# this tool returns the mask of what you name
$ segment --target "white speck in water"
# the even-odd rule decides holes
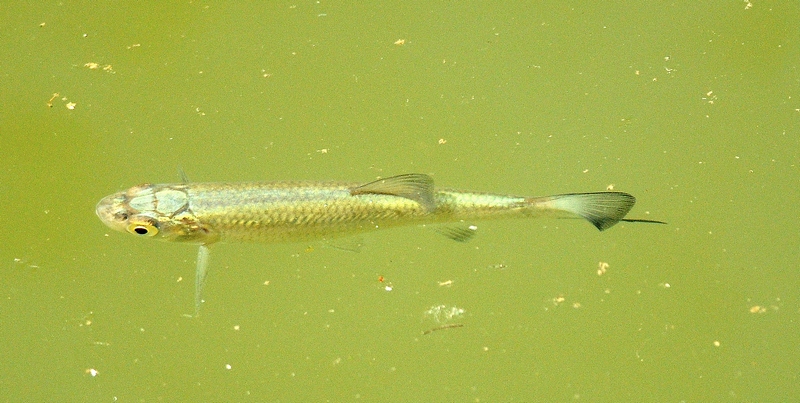
[[[424,312],[424,315],[432,318],[435,322],[440,323],[446,322],[452,319],[452,318],[459,317],[465,313],[465,310],[456,306],[448,307],[444,305],[431,306],[432,307]]]

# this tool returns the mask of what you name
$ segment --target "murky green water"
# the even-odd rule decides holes
[[[185,4],[51,3],[33,7],[9,4],[0,7],[0,103],[0,268],[0,401],[673,401],[792,401],[800,398],[798,219],[800,144],[800,8],[796,2],[627,3],[509,5],[407,2],[350,6],[321,2],[236,5],[196,2]],[[476,240],[461,245],[423,228],[399,229],[367,236],[360,254],[314,244],[214,246],[203,317],[191,320],[195,246],[150,242],[110,231],[94,216],[94,204],[103,196],[139,183],[179,181],[179,168],[195,181],[305,179],[367,180],[407,172],[429,173],[442,186],[529,195],[602,190],[611,185],[639,197],[631,216],[669,221],[669,226],[623,224],[601,234],[585,222],[547,220],[482,223]]]

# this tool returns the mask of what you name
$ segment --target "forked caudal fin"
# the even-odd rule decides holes
[[[597,192],[595,193],[579,193],[558,195],[542,198],[533,199],[530,201],[544,208],[567,213],[584,218],[601,231],[606,230],[621,221],[630,222],[644,222],[665,224],[664,222],[649,220],[624,218],[631,209],[635,203],[635,199],[632,195],[621,192]]]

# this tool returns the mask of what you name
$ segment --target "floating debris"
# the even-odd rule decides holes
[[[47,106],[52,108],[53,107],[53,103],[52,103],[56,98],[60,96],[59,93],[54,93],[51,98],[47,101]]]
[[[110,73],[114,73],[112,66],[109,64],[103,65],[99,65],[101,64],[93,62],[89,62],[83,65],[86,67],[90,69],[91,70],[98,70],[102,69],[102,70]]]
[[[455,307],[457,306],[448,307],[445,305],[432,306],[432,307],[424,312],[424,316],[432,318],[436,323],[443,323],[448,321],[454,318],[462,316],[465,312],[464,308]]]
[[[452,324],[448,324],[444,325],[421,332],[423,333],[421,334],[425,335],[429,334],[435,331],[454,328],[459,328],[464,326],[465,325],[459,323],[456,323]]]

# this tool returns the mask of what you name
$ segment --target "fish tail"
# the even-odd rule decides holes
[[[631,209],[635,203],[635,199],[632,195],[621,192],[597,192],[593,193],[574,193],[526,199],[526,201],[536,208],[554,212],[558,214],[564,214],[581,217],[588,221],[601,231],[606,230],[621,221],[625,221],[624,217]]]

